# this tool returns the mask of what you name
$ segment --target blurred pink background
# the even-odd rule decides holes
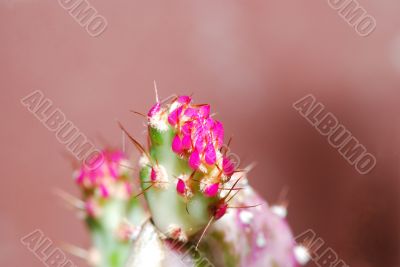
[[[359,0],[363,7],[376,18],[378,28],[368,37],[360,37],[328,4],[327,0],[319,1],[119,1],[89,0],[108,23],[106,31],[97,38],[92,37],[54,0],[0,0],[1,68],[1,146],[0,159],[3,176],[0,183],[0,266],[44,266],[18,240],[38,227],[57,244],[71,243],[85,248],[90,244],[83,223],[51,192],[56,187],[77,195],[78,191],[71,177],[71,167],[65,158],[66,148],[20,103],[20,99],[34,90],[42,90],[80,130],[101,146],[100,135],[112,145],[120,145],[121,135],[115,120],[120,119],[134,135],[144,140],[142,119],[131,115],[130,109],[145,112],[154,103],[153,80],[157,81],[161,98],[173,93],[192,94],[198,103],[209,102],[218,118],[225,123],[226,133],[233,136],[233,151],[241,156],[242,164],[259,163],[251,175],[251,183],[273,204],[285,186],[289,188],[289,221],[296,235],[311,228],[351,267],[398,267],[400,246],[399,216],[400,204],[399,162],[400,56],[400,2],[392,0],[377,1]],[[361,175],[304,119],[292,107],[292,103],[308,93],[314,94],[360,141],[378,159],[375,169],[367,175]],[[72,257],[79,266],[86,266],[84,262]]]

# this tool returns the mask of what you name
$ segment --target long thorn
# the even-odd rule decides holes
[[[77,209],[82,210],[85,208],[85,203],[81,200],[74,196],[60,189],[56,188],[53,191],[57,196],[61,198],[73,207]]]
[[[154,82],[154,87],[156,99],[156,102],[159,103],[158,91],[156,82],[154,79],[153,84]]]
[[[237,179],[228,193],[223,199],[226,199],[230,194],[233,190],[237,184],[244,176],[242,176]]]
[[[144,154],[148,157],[149,161],[152,161],[150,155],[148,153],[140,143],[135,139],[129,133],[124,127],[121,123],[122,122],[117,121],[119,125],[119,126],[122,130],[127,135],[131,142],[135,145],[136,149],[140,151],[140,152]]]
[[[152,184],[143,190],[141,191],[143,192],[141,192],[135,196],[133,197],[136,198],[142,195],[143,194],[153,186],[155,184]]]
[[[200,238],[197,243],[195,247],[196,250],[198,250],[198,247],[204,236],[206,232],[210,226],[213,220],[214,220],[214,216],[212,216],[208,223],[206,227],[203,231],[200,237]]]
[[[137,115],[139,115],[145,118],[146,118],[148,117],[144,114],[143,113],[132,110],[129,111]]]
[[[227,207],[230,208],[234,208],[238,209],[247,208],[251,208],[263,205],[262,202],[261,204],[253,205],[245,206],[231,207]]]

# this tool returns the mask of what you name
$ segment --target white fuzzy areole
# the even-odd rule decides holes
[[[281,205],[275,205],[270,208],[272,212],[281,218],[286,218],[287,214],[287,208]]]
[[[168,130],[168,118],[167,114],[164,109],[160,109],[160,111],[153,115],[154,116],[149,117],[149,125],[157,130],[161,132],[164,132]]]
[[[310,260],[310,255],[308,251],[304,246],[300,245],[299,245],[294,248],[294,255],[296,259],[299,264],[304,265]]]

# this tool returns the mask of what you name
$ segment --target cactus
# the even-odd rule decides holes
[[[76,172],[75,178],[83,194],[86,222],[91,233],[93,246],[92,253],[88,256],[92,265],[98,267],[129,267],[146,266],[163,267],[176,266],[199,267],[204,266],[227,267],[298,267],[299,255],[302,260],[306,259],[307,252],[296,247],[289,227],[285,219],[286,208],[277,206],[271,207],[248,185],[246,176],[249,169],[240,170],[226,154],[228,150],[224,143],[224,129],[222,123],[214,119],[210,112],[210,106],[205,104],[193,104],[190,96],[179,96],[166,103],[161,103],[158,99],[147,115],[140,114],[146,118],[148,134],[148,144],[146,149],[120,124],[121,128],[140,152],[139,167],[139,180],[141,193],[133,194],[132,170],[126,156],[121,151],[105,150],[104,155],[105,160],[97,169],[91,170],[84,166]],[[145,195],[146,205],[140,202],[138,196]]]
[[[146,214],[139,200],[133,196],[133,186],[132,171],[129,166],[129,162],[125,155],[120,151],[116,150],[103,150],[104,160],[96,169],[90,169],[83,165],[75,173],[74,178],[82,193],[82,198],[84,202],[83,211],[85,220],[91,235],[93,246],[90,250],[88,260],[91,265],[98,267],[118,267],[123,266],[128,256],[131,237],[138,233],[139,227],[145,218]]]
[[[140,176],[142,188],[154,223],[162,233],[166,234],[169,238],[178,239],[185,241],[205,228],[211,221],[220,219],[225,213],[228,205],[228,201],[235,189],[225,187],[235,170],[233,162],[223,152],[224,130],[222,123],[214,119],[210,114],[210,106],[205,104],[197,105],[192,103],[191,96],[179,96],[166,104],[162,104],[158,101],[149,111],[147,117],[149,144],[149,151],[145,150],[135,139],[126,132],[142,153],[142,157],[140,161]],[[223,192],[229,192],[223,197],[221,196]]]

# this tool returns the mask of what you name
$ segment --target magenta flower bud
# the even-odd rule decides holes
[[[172,145],[172,149],[175,153],[179,154],[182,153],[183,149],[183,145],[181,140],[179,136],[177,135],[175,135],[174,139],[173,137]]]
[[[195,143],[195,147],[198,152],[199,150],[199,153],[202,153],[204,149],[205,145],[205,141],[203,135],[202,137],[202,133],[199,133],[199,135],[196,140]]]
[[[174,126],[178,123],[180,115],[181,115],[182,111],[182,107],[179,107],[177,108],[171,112],[168,116],[168,122],[173,126]]]
[[[178,179],[177,185],[176,189],[179,194],[181,195],[185,195],[186,187],[185,183],[182,179]]]
[[[219,205],[218,205],[214,213],[214,216],[215,220],[218,220],[222,218],[226,213],[228,208],[228,204],[224,203],[223,203]]]
[[[157,173],[155,169],[153,167],[151,170],[151,176],[150,174],[151,181],[156,182],[157,180]]]
[[[186,150],[189,150],[191,148],[192,144],[190,135],[187,135],[185,133],[182,139],[182,148]]]
[[[184,113],[184,115],[190,118],[192,118],[197,114],[197,110],[193,108],[187,108]]]
[[[161,108],[160,103],[157,103],[149,110],[148,115],[150,117],[152,117],[159,112]]]
[[[191,97],[189,96],[179,96],[177,100],[178,103],[187,105],[188,104],[191,102]]]
[[[193,123],[191,121],[187,121],[189,122],[186,122],[182,125],[181,130],[181,131],[184,135],[188,135],[190,137],[192,131]]]
[[[204,195],[208,197],[213,197],[217,195],[219,188],[219,183],[214,183],[216,184],[212,184],[205,187],[204,191]]]
[[[218,147],[221,147],[223,145],[224,135],[224,129],[222,123],[218,121],[215,121],[213,127],[213,133],[216,138],[218,145]]]
[[[210,111],[210,105],[206,104],[208,105],[204,105],[199,108],[199,116],[205,118],[209,117]]]
[[[212,143],[208,143],[205,150],[205,160],[208,165],[212,165],[215,164],[216,160],[216,154],[215,149]]]
[[[197,170],[200,165],[201,161],[200,163],[200,159],[199,152],[196,150],[195,149],[191,155],[190,154],[189,161],[189,165],[193,170]]]
[[[235,167],[231,160],[225,157],[223,159],[223,170],[224,174],[225,174],[229,176],[233,174],[234,172]]]

